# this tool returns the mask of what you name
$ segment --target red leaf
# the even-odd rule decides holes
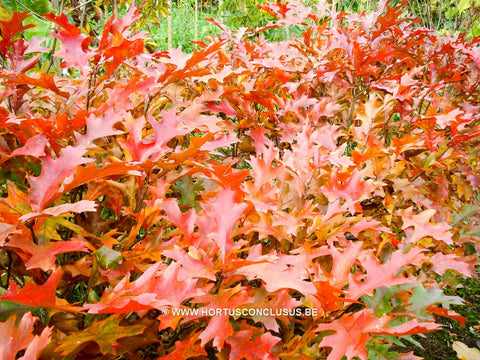
[[[216,243],[219,249],[220,257],[224,264],[227,254],[235,247],[235,243],[232,241],[231,237],[235,224],[242,217],[244,210],[248,207],[245,203],[240,204],[235,202],[235,192],[227,188],[221,191],[204,206],[208,215],[216,224],[215,231],[210,233],[209,235]],[[224,210],[228,208],[228,212]]]
[[[128,274],[111,290],[105,290],[99,302],[95,304],[87,304],[83,306],[91,313],[126,313],[132,311],[137,311],[151,309],[155,308],[159,309],[167,307],[179,308],[182,302],[189,298],[205,295],[211,285],[202,288],[197,286],[197,279],[191,277],[183,280],[179,280],[179,273],[181,266],[178,262],[173,262],[159,272],[159,270],[163,264],[160,262],[149,267],[138,279],[130,283]]]
[[[10,20],[0,20],[2,41],[1,39],[0,44],[0,54],[5,55],[8,49],[12,43],[13,38],[20,33],[26,29],[34,27],[34,25],[30,24],[23,26],[21,22],[30,16],[26,12],[19,13],[14,11]]]
[[[56,85],[54,81],[54,74],[48,74],[42,73],[39,78],[35,78],[29,77],[24,74],[20,74],[16,77],[8,79],[8,83],[15,84],[20,84],[36,86],[51,90],[57,94],[66,98],[67,98],[71,95],[67,92],[61,91]]]
[[[11,156],[26,155],[38,157],[46,156],[44,147],[47,145],[48,141],[43,134],[38,134],[28,139],[24,146],[16,149],[10,154]]]
[[[446,270],[450,269],[454,270],[463,275],[472,277],[476,277],[475,265],[478,264],[474,258],[470,259],[473,261],[468,262],[464,259],[460,258],[454,254],[450,254],[446,255],[438,251],[434,256],[427,260],[427,262],[431,263],[433,271],[440,275],[445,275]]]
[[[388,286],[408,283],[412,280],[396,273],[403,268],[411,264],[417,264],[425,258],[421,255],[423,250],[416,248],[414,248],[405,254],[400,250],[395,251],[392,255],[389,261],[384,264],[380,264],[377,259],[371,256],[361,259],[361,263],[367,273],[366,277],[360,276],[363,281],[357,281],[359,277],[349,273],[349,285],[348,294],[350,298],[357,299],[364,295],[371,295],[376,288],[382,286]]]
[[[157,360],[173,360],[182,359],[193,358],[201,356],[207,356],[207,353],[203,347],[198,343],[197,344],[198,338],[198,334],[190,335],[186,340],[180,341],[175,341],[175,349],[170,354],[157,358]]]
[[[332,350],[326,360],[341,360],[345,354],[347,360],[357,357],[363,360],[367,360],[367,352],[365,346],[371,338],[369,332],[382,324],[379,318],[375,317],[372,309],[367,309],[343,316],[339,319],[327,324],[321,324],[316,327],[316,332],[325,331],[335,331],[335,334],[324,337],[318,347],[331,347]]]
[[[179,130],[177,127],[180,119],[175,110],[161,112],[162,117],[162,121],[160,122],[150,115],[148,117],[149,122],[153,129],[155,136],[155,140],[146,140],[143,135],[143,129],[146,122],[144,117],[138,118],[137,119],[131,118],[125,121],[125,126],[129,133],[127,140],[119,140],[119,142],[130,154],[131,159],[137,161],[144,161],[153,155],[157,154],[162,150],[166,150],[170,151],[171,149],[166,146],[169,140],[179,135],[184,135],[189,131],[185,130]]]
[[[436,324],[432,322],[423,323],[419,323],[415,318],[403,324],[391,327],[385,327],[377,330],[373,329],[370,332],[370,334],[381,334],[395,336],[399,336],[412,335],[416,334],[429,332],[437,330],[441,328],[441,324]]]
[[[278,343],[281,339],[273,335],[269,332],[264,333],[252,340],[251,339],[253,331],[249,330],[243,330],[236,333],[226,341],[230,344],[231,348],[229,359],[234,360],[238,359],[255,360],[274,360],[276,358],[270,351],[274,345]]]
[[[73,203],[68,203],[59,205],[45,209],[40,213],[36,213],[34,212],[24,215],[19,218],[20,221],[25,221],[30,220],[33,218],[40,217],[43,215],[58,216],[63,214],[72,212],[77,213],[88,212],[92,212],[96,210],[96,202],[89,200],[83,200]]]
[[[434,215],[436,211],[433,209],[429,209],[417,214],[412,214],[412,208],[408,208],[407,210],[403,210],[398,213],[402,216],[403,222],[402,229],[414,228],[414,230],[410,237],[409,241],[414,244],[424,237],[431,237],[437,240],[441,240],[448,244],[453,244],[452,235],[449,231],[452,228],[446,223],[435,223],[431,222],[431,219]]]
[[[53,309],[65,311],[78,311],[82,308],[69,304],[66,300],[56,298],[56,292],[58,285],[62,279],[63,273],[61,270],[57,269],[51,273],[47,281],[42,285],[38,285],[31,279],[23,288],[19,289],[15,283],[11,282],[10,287],[12,289],[5,291],[4,295],[0,296],[0,300],[6,300],[15,302],[29,306]]]
[[[55,270],[56,255],[71,252],[88,252],[91,245],[84,240],[77,238],[68,241],[50,242],[38,246],[25,237],[13,236],[10,239],[7,245],[9,247],[21,249],[31,255],[25,263],[26,269],[34,269],[38,268],[44,271]]]
[[[34,336],[32,333],[34,329],[34,325],[36,318],[29,312],[24,314],[22,318],[18,321],[18,314],[9,318],[4,322],[0,324],[0,358],[6,360],[14,360],[19,351],[26,349],[24,355],[18,359],[20,360],[37,360],[42,350],[49,342],[49,337],[52,331],[52,328],[45,328],[39,336]]]
[[[60,49],[56,51],[55,56],[64,58],[67,62],[67,67],[73,67],[80,71],[83,75],[87,75],[89,70],[89,60],[94,55],[93,51],[88,50],[88,46],[92,40],[92,38],[81,33],[80,29],[69,23],[66,15],[62,13],[62,14],[58,16],[53,14],[49,14],[45,15],[48,19],[60,26],[64,30],[60,30],[56,33],[50,34],[62,42]]]
[[[441,308],[437,306],[433,305],[427,305],[426,310],[434,314],[438,315],[452,319],[457,320],[463,328],[465,326],[465,322],[469,321],[468,320],[467,318],[455,312],[455,311],[444,308]]]
[[[39,177],[30,177],[30,194],[32,201],[32,209],[35,211],[42,211],[49,203],[54,194],[60,191],[59,183],[69,176],[74,174],[76,170],[76,166],[94,161],[94,159],[86,158],[82,156],[87,150],[83,147],[75,147],[69,146],[64,148],[61,154],[58,158],[54,159],[48,155],[42,159],[42,171]]]

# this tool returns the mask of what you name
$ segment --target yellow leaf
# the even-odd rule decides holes
[[[460,198],[464,197],[466,201],[469,201],[472,196],[472,190],[470,184],[462,178],[456,175],[452,175],[452,180],[455,185],[456,185],[457,191],[459,198]]]
[[[467,345],[459,341],[455,341],[452,345],[453,350],[457,353],[457,357],[461,360],[480,360],[480,350],[473,348],[468,347]]]

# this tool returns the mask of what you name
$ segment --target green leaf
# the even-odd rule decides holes
[[[471,6],[471,0],[460,0],[460,1],[457,6],[457,9],[458,13],[462,13],[463,12]]]
[[[83,228],[80,226],[71,222],[67,219],[63,217],[57,217],[56,220],[56,224],[59,225],[60,225],[72,231],[77,234],[81,234],[85,232]]]
[[[106,246],[103,246],[94,253],[97,260],[100,266],[104,269],[111,269],[115,270],[119,267],[123,260],[123,257],[121,253],[114,250]]]
[[[426,169],[430,167],[430,166],[436,162],[437,153],[433,153],[425,159],[422,166],[422,169]]]
[[[362,301],[366,304],[368,308],[374,309],[374,313],[376,316],[380,316],[384,314],[390,313],[397,305],[393,298],[397,294],[402,291],[412,288],[412,284],[403,284],[399,285],[394,285],[390,287],[378,287],[375,291],[374,296],[368,296],[366,295],[362,297]]]
[[[36,13],[39,14],[44,15],[42,14],[50,13],[51,11],[50,1],[46,0],[38,0],[34,2],[33,2],[31,6],[29,8]]]
[[[14,302],[3,300],[5,301],[0,301],[0,320],[5,321],[11,316],[15,315],[16,314],[22,315],[28,311],[32,311],[36,308],[29,306],[25,305]],[[1,288],[0,289],[0,295],[4,295],[5,289]]]
[[[195,200],[198,193],[204,189],[203,183],[203,179],[194,178],[190,175],[180,180],[175,183],[181,195],[181,197],[179,201],[179,205],[182,206],[189,205],[196,208],[200,206]]]
[[[87,342],[92,341],[96,342],[99,346],[101,354],[111,353],[115,353],[115,346],[117,343],[117,339],[127,337],[139,335],[145,330],[146,325],[137,325],[119,326],[122,319],[121,315],[116,315],[95,323],[81,332],[75,333],[64,338],[60,341],[60,345],[56,350],[60,351],[62,356],[66,356],[74,352],[78,347]]]
[[[451,225],[453,226],[457,224],[465,219],[467,219],[476,214],[479,210],[479,209],[478,205],[468,204],[463,204],[461,208],[460,213],[454,213],[454,216]]]
[[[60,235],[58,234],[57,230],[58,220],[61,218],[55,217],[49,217],[44,220],[39,227],[35,233],[36,236],[40,244],[48,242],[52,240],[56,240],[61,241],[62,239]]]
[[[457,9],[455,8],[450,8],[445,12],[445,16],[448,20],[449,19],[453,18],[457,12]]]
[[[367,358],[370,360],[393,360],[400,359],[402,354],[391,350],[392,344],[376,344],[371,340],[367,345],[368,350],[368,354]]]
[[[37,18],[37,17],[32,16],[24,20],[24,24],[32,24],[36,26],[25,30],[24,34],[26,39],[29,40],[33,38],[34,37],[43,37],[51,39],[52,38],[49,34],[49,33],[51,29],[51,23],[47,21],[43,21]]]
[[[420,283],[415,287],[414,292],[410,300],[411,305],[408,308],[410,312],[414,314],[420,319],[430,319],[431,317],[427,312],[426,307],[433,304],[440,303],[443,305],[452,304],[459,305],[463,304],[463,298],[456,296],[451,296],[445,295],[443,291],[437,288],[433,288],[425,289],[422,283],[418,282]]]
[[[13,11],[17,11],[18,13],[18,8],[17,4],[15,0],[0,0],[1,3],[11,14]]]

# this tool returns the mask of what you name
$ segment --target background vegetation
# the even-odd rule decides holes
[[[184,52],[191,53],[194,48],[193,42],[218,33],[219,28],[205,20],[212,17],[223,23],[230,29],[237,29],[241,27],[256,27],[263,26],[272,18],[257,7],[266,0],[148,0],[142,3],[142,17],[138,25],[150,32],[149,43],[152,50],[166,50],[170,47],[182,47]],[[101,27],[112,12],[118,11],[121,16],[133,2],[122,0],[115,1],[107,0],[98,1],[80,0],[0,0],[0,18],[7,18],[12,11],[27,11],[33,15],[32,21],[37,27],[29,33],[45,35],[51,29],[51,23],[42,17],[42,14],[62,9],[74,23],[84,28],[84,32],[99,34]],[[480,35],[480,0],[414,0],[406,2],[406,15],[419,17],[419,25],[443,32],[464,32],[469,38]],[[378,8],[378,0],[333,0],[338,11],[357,12],[371,12]],[[322,2],[319,0],[303,0],[307,7]],[[395,0],[391,4],[400,3],[400,0]]]

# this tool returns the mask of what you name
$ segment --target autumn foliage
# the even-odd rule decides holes
[[[462,35],[443,35],[415,26],[415,20],[402,15],[402,7],[389,7],[384,1],[377,12],[366,14],[336,13],[329,6],[309,8],[298,3],[267,5],[262,8],[277,19],[261,29],[222,30],[219,36],[198,43],[199,50],[187,56],[178,49],[151,54],[144,49],[145,33],[130,30],[138,15],[132,8],[125,17],[107,20],[100,38],[89,38],[63,16],[48,15],[57,28],[51,33],[61,44],[55,53],[63,73],[54,73],[40,55],[47,50],[41,40],[23,38],[25,13],[14,13],[10,21],[1,21],[2,88],[0,110],[0,161],[1,165],[0,232],[1,257],[0,359],[302,359],[415,359],[413,354],[390,349],[396,338],[437,330],[434,314],[465,320],[447,307],[462,300],[442,292],[458,274],[474,277],[479,233],[480,38],[467,42]],[[164,309],[217,308],[319,309],[316,316],[175,316]],[[270,42],[264,34],[284,32],[284,41]]]

